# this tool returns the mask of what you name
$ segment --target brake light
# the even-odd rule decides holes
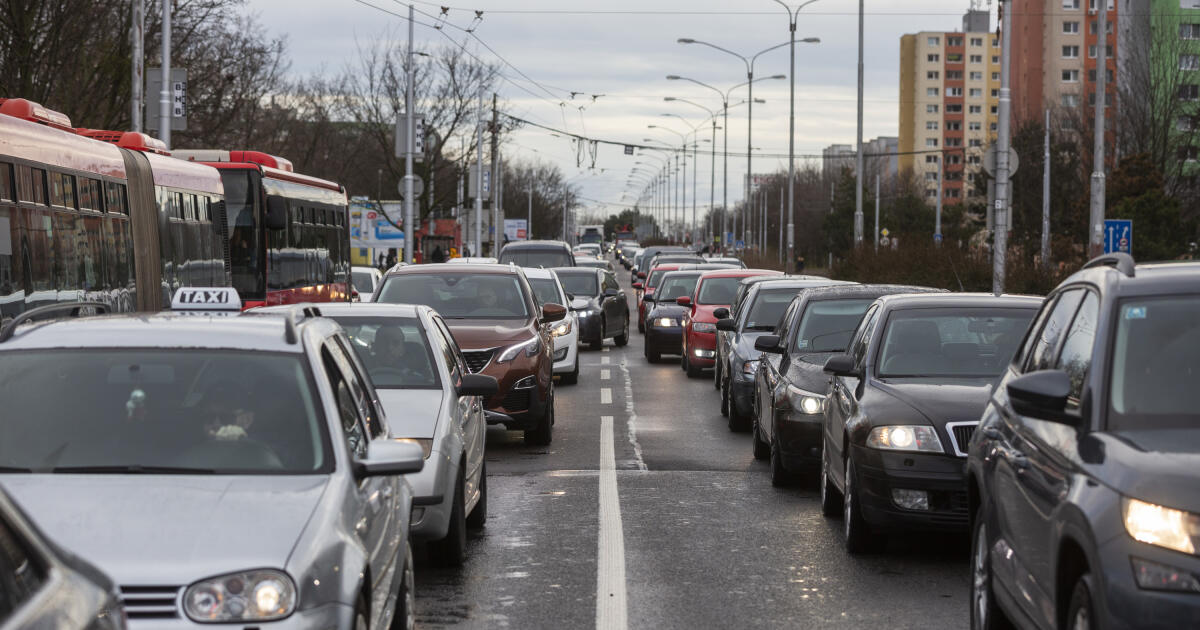
[[[48,109],[37,103],[24,99],[17,98],[15,99],[3,99],[0,103],[0,113],[66,131],[74,131],[69,117],[62,113]]]

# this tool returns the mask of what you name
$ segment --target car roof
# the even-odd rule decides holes
[[[883,296],[898,293],[949,293],[945,290],[911,285],[871,284],[844,284],[807,288],[800,297],[810,300],[826,300],[864,298],[871,298],[876,299]]]
[[[648,270],[651,273],[655,271],[674,271],[678,269],[681,265],[679,264],[670,263],[664,264],[657,265]]]
[[[435,263],[431,264],[413,265],[398,269],[389,270],[388,276],[419,274],[437,274],[441,273],[511,275],[518,273],[518,267],[512,265],[502,264],[472,263]]]
[[[502,251],[508,249],[540,249],[563,248],[570,250],[571,248],[566,242],[554,240],[529,240],[525,241],[516,241],[508,243],[502,247]]]
[[[740,266],[729,263],[706,263],[708,262],[700,264],[690,264],[686,263],[681,265],[681,269],[694,270],[705,270],[703,271],[726,269],[741,269]]]
[[[825,277],[816,275],[790,274],[782,275],[770,275],[752,276],[742,279],[738,285],[743,285],[752,284],[760,282],[788,280],[803,280],[807,279],[820,280],[829,280]]]
[[[328,316],[332,317],[347,316],[376,317],[386,316],[411,318],[416,317],[422,312],[436,313],[429,307],[424,305],[370,302],[337,302],[335,303],[309,303],[294,305],[262,307],[252,309],[247,313],[274,313],[285,312],[296,307],[312,309],[321,316]]]
[[[1119,257],[1123,264],[1119,266],[1103,264],[1104,260],[1119,260],[1112,255],[1096,259],[1064,281],[1063,285],[1087,282],[1106,288],[1120,296],[1145,296],[1200,291],[1200,262],[1187,261],[1133,264],[1133,259],[1126,256]]]
[[[673,270],[664,274],[662,280],[669,278],[667,277],[690,276],[700,277],[703,273],[703,272],[695,270]]]
[[[527,278],[546,279],[555,279],[556,277],[555,273],[552,269],[525,267],[521,268]]]
[[[368,266],[361,266],[355,265],[357,266],[352,266],[352,271],[374,272],[379,270],[376,267]]]
[[[739,268],[735,269],[723,269],[707,271],[703,273],[703,278],[736,278],[752,276],[760,276],[777,277],[783,275],[781,272],[771,270],[759,269],[746,269]]]
[[[902,293],[883,296],[877,299],[884,308],[890,310],[901,310],[919,308],[955,307],[960,308],[991,307],[1025,308],[1038,309],[1045,298],[1023,295],[1004,295],[998,296],[988,293],[941,293],[907,294]]]
[[[768,280],[763,282],[756,283],[749,285],[751,291],[765,291],[773,289],[798,289],[811,288],[815,286],[835,286],[856,284],[852,282],[815,277],[810,279],[796,278],[792,278],[780,279],[776,277],[767,276]]]
[[[602,273],[603,269],[596,267],[556,267],[551,269],[557,274],[562,275],[594,275],[598,273]]]

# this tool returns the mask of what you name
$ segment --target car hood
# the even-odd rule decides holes
[[[992,379],[950,379],[934,382],[929,379],[896,379],[887,381],[873,380],[870,387],[885,396],[880,402],[889,399],[902,404],[921,414],[930,423],[941,426],[950,421],[979,421],[991,390]],[[895,418],[892,414],[875,410],[871,414],[878,418]]]
[[[711,323],[716,321],[717,319],[713,314],[716,309],[721,308],[728,308],[730,305],[721,305],[697,304],[695,307],[695,311],[692,316],[693,321],[700,322],[706,322]]]
[[[1079,455],[1086,466],[1098,468],[1092,471],[1097,478],[1125,496],[1200,514],[1200,486],[1197,482],[1200,465],[1200,431],[1193,429],[1177,430],[1145,430],[1087,434],[1080,440]]]
[[[841,353],[833,352],[817,352],[791,355],[795,359],[790,362],[788,373],[788,379],[791,384],[800,389],[816,394],[827,395],[829,390],[830,378],[824,371],[824,366],[828,359]]]
[[[595,299],[587,297],[575,297],[569,305],[572,310],[584,310],[592,307]]]
[[[532,334],[528,321],[510,320],[459,320],[447,319],[446,322],[455,340],[462,350],[485,349],[508,345],[531,338]]]
[[[430,438],[434,436],[443,403],[444,391],[440,389],[377,389],[377,393],[384,410],[392,436],[399,438]]]
[[[670,303],[662,305],[655,303],[653,307],[648,310],[648,317],[666,317],[683,318],[690,310],[686,307],[680,306],[674,303]]]
[[[759,359],[762,353],[754,348],[755,340],[760,337],[769,333],[765,331],[743,331],[735,335],[735,342],[732,347],[732,354],[742,360],[754,360]]]
[[[3,484],[47,534],[59,544],[102,569],[119,584],[183,586],[203,577],[258,567],[285,568],[292,551],[327,486],[328,476],[294,476],[20,475],[6,475]]]

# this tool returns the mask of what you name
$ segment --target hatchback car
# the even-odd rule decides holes
[[[1011,364],[1006,366],[971,440],[967,462],[967,489],[972,517],[972,628],[995,628],[1010,620],[1022,628],[1200,628],[1200,380],[1200,263],[1137,265],[1124,253],[1094,259],[1050,294]]]
[[[658,362],[663,354],[677,355],[682,353],[683,323],[689,308],[678,303],[677,298],[687,296],[691,294],[703,272],[695,271],[688,272],[670,271],[663,274],[659,291],[649,301],[644,342],[644,355],[650,364]]]
[[[567,307],[549,303],[539,307],[524,272],[516,265],[448,265],[430,264],[409,267],[387,275],[377,297],[377,302],[419,304],[433,308],[447,323],[472,373],[481,373],[497,379],[500,391],[484,403],[488,424],[501,424],[510,430],[523,430],[525,442],[532,445],[547,445],[551,443],[554,419],[553,362],[553,340],[549,327],[567,317]]]
[[[638,273],[645,276],[632,284],[632,288],[638,292],[636,296],[638,313],[638,331],[644,333],[646,329],[646,317],[648,309],[653,307],[655,291],[662,278],[666,273],[677,270],[679,265],[669,264],[653,268],[647,273]]]
[[[627,299],[619,285],[614,274],[598,269],[574,268],[561,268],[555,270],[567,293],[572,299],[570,306],[579,324],[579,340],[588,344],[592,350],[598,350],[602,347],[604,339],[612,338],[619,348],[628,344],[629,338],[630,311]]]
[[[377,287],[382,277],[382,272],[378,269],[374,267],[364,266],[353,266],[351,275],[353,290],[352,296],[361,302],[370,302]]]
[[[420,471],[425,461],[420,445],[395,441],[366,370],[338,325],[295,308],[284,314],[236,314],[242,303],[234,290],[190,288],[178,290],[172,308],[230,306],[228,317],[207,316],[202,312],[105,316],[18,326],[25,318],[48,314],[29,310],[0,333],[0,394],[7,408],[0,429],[0,461],[5,487],[50,536],[100,568],[119,585],[131,628],[204,627],[213,623],[281,627],[404,627],[412,625],[413,576],[409,534],[411,489],[400,474]],[[70,396],[63,395],[61,383],[70,383]]]
[[[842,511],[846,547],[852,554],[881,548],[889,532],[904,530],[967,530],[968,512],[964,466],[968,442],[991,392],[993,383],[1009,364],[1042,298],[972,294],[893,295],[880,298],[866,311],[846,353],[828,359],[824,370],[834,376],[823,408],[822,506],[826,513]]]
[[[697,257],[690,249],[676,246],[651,246],[643,249],[638,255],[639,257],[636,263],[634,276],[636,279],[638,273],[645,273],[650,271],[655,266],[651,264],[655,257],[663,253],[667,253],[671,255],[680,255],[687,258]],[[688,262],[697,262],[689,260]]]
[[[716,317],[713,313],[719,308],[727,308],[732,304],[738,284],[744,278],[758,276],[782,276],[782,272],[757,269],[734,269],[703,272],[692,295],[680,298],[677,303],[689,309],[683,324],[683,353],[681,359],[681,367],[691,377],[700,376],[702,369],[714,367],[716,356]]]
[[[545,268],[575,266],[575,258],[569,245],[563,241],[541,240],[510,242],[501,249],[499,257],[499,263],[506,265],[511,263],[521,267],[541,267]]]
[[[562,384],[577,384],[579,372],[578,345],[581,337],[578,316],[572,310],[572,314],[549,326],[553,344],[554,374],[559,377]],[[565,290],[558,275],[554,270],[526,268],[524,272],[534,293],[535,299],[539,307],[548,304],[557,304],[569,306],[571,299]],[[571,266],[560,269],[576,269]]]
[[[730,317],[737,318],[741,307],[754,285],[760,282],[784,279],[825,279],[820,276],[792,275],[785,274],[780,276],[755,276],[742,279],[738,284],[732,304],[728,309],[728,314],[721,313],[718,308],[713,315],[724,314],[719,319]],[[732,333],[718,329],[716,336],[717,344],[716,364],[714,368],[714,388],[720,389],[723,377],[723,372],[728,361],[729,345],[733,337]]]

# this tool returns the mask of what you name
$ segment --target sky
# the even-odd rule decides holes
[[[699,126],[702,141],[711,137],[709,114],[701,108],[662,99],[668,95],[719,110],[720,100],[715,91],[666,75],[686,76],[724,91],[746,80],[746,66],[738,57],[697,44],[680,44],[678,38],[693,38],[748,56],[788,40],[788,16],[776,0],[444,0],[417,3],[416,44],[430,47],[450,44],[442,34],[426,25],[435,23],[443,5],[451,8],[445,20],[461,28],[471,28],[496,54],[475,44],[476,55],[502,63],[499,94],[513,116],[589,138],[643,144],[648,137],[678,147],[681,134]],[[828,144],[855,144],[856,130],[858,1],[818,0],[800,11],[796,37],[820,37],[820,44],[796,44],[796,156],[818,155]],[[388,12],[407,15],[408,4],[399,0],[251,0],[248,5],[270,32],[287,38],[292,73],[338,72],[355,61],[359,45],[384,36],[407,38],[407,21]],[[864,0],[864,139],[898,135],[899,43],[903,33],[961,30],[961,18],[973,0]],[[515,132],[508,143],[505,160],[540,160],[557,164],[585,201],[583,215],[605,216],[635,202],[643,185],[627,183],[633,168],[646,169],[660,153],[647,151],[628,157],[619,146],[599,145],[595,162],[585,155],[582,166],[569,139],[527,126]],[[752,147],[766,156],[752,160],[754,173],[787,171],[789,81],[768,79],[754,83],[754,98],[767,101],[753,107]],[[746,107],[730,107],[728,129],[729,200],[732,205],[743,197],[747,141]],[[788,45],[757,57],[755,78],[789,74]],[[711,162],[702,143],[697,188],[701,212],[709,204]],[[717,155],[715,197],[719,206],[722,196],[722,158]],[[686,203],[691,206],[693,165],[688,163]],[[746,99],[745,87],[733,91],[730,104]],[[974,0],[983,8],[995,13],[991,0]],[[463,31],[444,28],[462,43]],[[674,133],[647,126],[670,127]],[[785,0],[793,9],[801,2]]]

